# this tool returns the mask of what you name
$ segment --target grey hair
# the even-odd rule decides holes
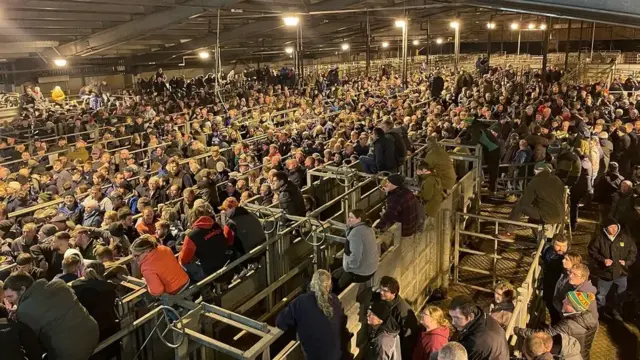
[[[467,352],[463,345],[457,342],[449,342],[443,346],[438,352],[437,360],[467,360],[468,356]]]
[[[333,314],[333,308],[331,304],[329,299],[331,288],[331,274],[325,270],[320,269],[314,273],[310,285],[310,289],[315,295],[317,302],[318,306],[327,318],[332,318]]]

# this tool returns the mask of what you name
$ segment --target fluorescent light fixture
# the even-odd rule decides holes
[[[404,28],[406,25],[406,21],[404,20],[396,20],[395,22],[395,26],[399,28]]]
[[[460,25],[458,21],[453,21],[451,22],[450,23],[450,27],[454,29],[455,29],[459,28],[459,24]]]
[[[444,40],[441,38],[437,38],[436,41],[437,44],[443,44]]]
[[[495,22],[488,22],[487,24],[487,28],[490,29],[495,29],[496,27],[496,26]]]
[[[389,42],[385,42],[387,41],[381,43],[382,47],[383,48],[388,48],[389,46]]]
[[[519,28],[519,24],[515,22],[510,25],[511,30],[518,30]]]
[[[350,50],[349,49],[350,47],[348,43],[344,43],[341,45],[341,49],[344,51]]]
[[[541,24],[539,28],[541,29],[539,30],[545,30],[547,29],[547,25],[545,24]]]
[[[63,67],[67,65],[67,61],[66,59],[58,58],[59,59],[54,59],[54,64],[58,67]]]
[[[414,46],[418,46],[420,43],[420,41],[416,39],[417,40],[413,40],[413,42],[412,42]]]
[[[287,47],[286,46],[285,51],[288,54],[292,54],[294,52],[294,48],[292,47]]]
[[[536,27],[535,23],[531,23],[528,25],[528,29],[530,30],[534,30]]]
[[[202,58],[203,60],[211,58],[210,57],[210,53],[207,51],[202,51],[198,54],[201,60]]]

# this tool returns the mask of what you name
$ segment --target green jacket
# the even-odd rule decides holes
[[[421,187],[419,196],[424,207],[425,215],[431,217],[435,217],[437,214],[444,197],[443,194],[442,180],[434,173],[430,173],[432,174],[420,175],[419,176]]]
[[[528,184],[522,196],[519,201],[519,205],[524,206],[531,206],[536,208],[539,212],[543,221],[547,224],[558,224],[563,221],[565,209],[563,199],[565,185],[559,177],[547,171],[542,171],[533,178]]]
[[[434,168],[435,172],[441,181],[441,186],[449,192],[454,186],[456,182],[456,174],[452,160],[446,150],[441,146],[437,144],[432,144],[427,148],[424,160],[432,167]]]

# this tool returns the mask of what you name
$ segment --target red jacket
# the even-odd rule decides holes
[[[226,225],[224,229],[211,217],[207,216],[203,216],[194,222],[191,230],[185,237],[182,249],[178,257],[180,264],[185,265],[191,262],[194,256],[198,258],[203,269],[207,276],[214,272],[223,267],[229,259],[226,253],[227,249],[233,244],[234,236],[233,232]]]
[[[160,244],[156,249],[149,252],[140,263],[140,270],[147,284],[149,293],[154,296],[159,296],[166,293],[171,294],[176,294],[188,284],[189,280],[188,276],[176,260],[171,249]]]
[[[431,331],[424,331],[419,334],[419,339],[414,350],[412,360],[429,360],[431,354],[440,350],[449,340],[450,332],[448,327],[439,327]]]

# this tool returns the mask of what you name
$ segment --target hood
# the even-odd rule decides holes
[[[207,216],[203,216],[197,219],[192,226],[193,228],[206,229],[210,229],[214,226],[215,222],[211,217]]]
[[[241,206],[238,206],[234,211],[233,216],[230,217],[233,218],[237,216],[241,216],[248,215],[249,213],[247,209]]]

